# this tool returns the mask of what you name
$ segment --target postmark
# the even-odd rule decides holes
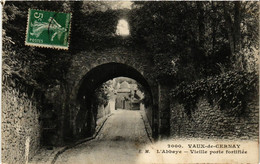
[[[72,14],[70,13],[64,13],[48,11],[32,9],[29,9],[28,16],[25,45],[30,46],[59,49],[68,50],[69,46],[70,31]]]

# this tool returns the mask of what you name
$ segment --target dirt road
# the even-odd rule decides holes
[[[97,137],[97,138],[91,141],[84,143],[66,151],[58,157],[56,163],[65,163],[78,164],[82,163],[87,164],[113,164],[111,163],[130,164],[137,163],[138,157],[140,155],[139,150],[141,150],[145,145],[150,143],[149,139],[145,130],[145,127],[139,111],[121,110],[117,110],[107,121]]]

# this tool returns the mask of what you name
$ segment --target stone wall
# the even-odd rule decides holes
[[[103,118],[104,117],[110,114],[111,112],[111,106],[109,101],[108,104],[106,106],[102,105],[98,107],[97,115],[97,119]]]
[[[115,101],[110,100],[108,103],[108,105],[104,107],[104,106],[99,108],[98,111],[96,123],[96,131],[101,127],[104,121],[109,115],[115,111]]]
[[[73,129],[73,137],[76,139],[88,137],[95,133],[96,126],[100,126],[98,124],[105,118],[112,112],[115,110],[115,102],[110,100],[106,106],[102,105],[98,106],[96,113],[95,115],[94,112],[94,108],[91,108],[91,111],[88,111],[88,110],[84,108],[80,109],[80,107],[77,108],[77,112],[76,109],[74,114],[73,112],[72,124],[70,124],[74,127],[70,127]]]
[[[162,139],[169,136],[170,132],[170,124],[169,119],[170,121],[169,108],[170,103],[169,100],[169,92],[171,88],[170,86],[163,84],[159,84],[158,90],[159,90],[158,94],[159,101],[158,101],[159,125],[159,138]]]
[[[25,93],[21,93],[15,90],[3,87],[2,92],[2,118],[1,116],[2,122],[1,126],[2,134],[2,163],[24,163],[27,159],[26,153],[31,158],[35,154],[38,149],[40,145],[40,127],[39,116],[40,114],[33,99],[28,97]],[[26,140],[30,142],[26,147]]]
[[[232,139],[257,139],[259,131],[258,132],[259,125],[258,121],[259,117],[259,110],[258,98],[253,98],[248,104],[243,114],[236,116],[229,114],[228,110],[220,109],[219,104],[215,101],[211,106],[205,97],[200,97],[197,104],[197,108],[193,110],[189,116],[185,113],[183,105],[182,105],[175,101],[171,101],[171,116],[170,120],[171,124],[171,131],[170,133],[172,137],[181,138],[187,138],[191,137],[200,138],[209,138]]]
[[[152,117],[153,112],[152,114],[153,110],[152,112],[152,106],[148,106],[146,107],[142,104],[140,104],[140,110],[144,110],[149,123],[152,128],[153,123],[152,125],[152,123],[153,115]]]

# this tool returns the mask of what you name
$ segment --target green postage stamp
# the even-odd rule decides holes
[[[33,9],[29,9],[27,27],[27,31],[26,36],[25,45],[49,48],[62,49],[68,50],[69,46],[69,40],[71,21],[71,17],[72,17],[71,13],[62,13],[47,11],[37,10]]]

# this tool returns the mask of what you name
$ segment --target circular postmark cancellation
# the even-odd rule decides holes
[[[64,13],[48,11],[32,9],[29,9],[26,33],[25,45],[29,46],[33,46],[47,48],[52,48],[57,49],[68,50],[69,46],[70,31],[72,14],[70,13]]]

